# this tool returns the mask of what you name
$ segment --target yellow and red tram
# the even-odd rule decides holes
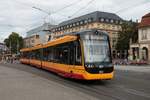
[[[33,65],[39,68],[42,68],[51,71],[55,72],[64,77],[77,79],[90,80],[96,80],[111,79],[113,78],[114,68],[112,62],[111,56],[111,52],[109,38],[108,34],[99,30],[93,29],[92,30],[88,30],[80,32],[65,34],[65,35],[54,40],[50,41],[47,43],[42,45],[38,45],[34,47],[30,48],[25,48],[20,50],[22,56],[20,59],[21,63]]]

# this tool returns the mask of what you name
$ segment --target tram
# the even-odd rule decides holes
[[[85,80],[109,80],[113,78],[114,70],[113,63],[112,65],[111,51],[109,37],[107,33],[97,29],[90,29],[92,30],[87,30],[79,32],[69,33],[67,33],[63,35],[58,38],[48,42],[45,44],[39,45],[29,48],[24,48],[20,50],[21,54],[20,62],[24,64],[28,64],[34,66],[54,72],[64,77],[69,78]]]

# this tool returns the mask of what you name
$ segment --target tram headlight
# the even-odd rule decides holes
[[[97,66],[100,68],[101,68],[105,67],[102,65]]]

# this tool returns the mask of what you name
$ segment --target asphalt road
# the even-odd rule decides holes
[[[1,64],[0,67],[0,100],[53,100],[150,100],[150,73],[144,72],[120,70],[120,68],[115,70],[115,77],[113,80],[97,81],[82,81],[67,79],[61,77],[53,73],[26,65],[18,64]]]

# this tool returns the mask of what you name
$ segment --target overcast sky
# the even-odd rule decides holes
[[[39,26],[43,24],[45,20],[46,21],[49,22],[49,21],[53,24],[57,24],[65,20],[66,20],[95,11],[102,11],[115,13],[125,20],[129,20],[132,19],[135,21],[137,18],[140,22],[141,17],[145,14],[149,12],[150,12],[150,0],[0,0],[0,42],[1,42],[12,32],[16,32],[20,33],[21,36],[25,37],[27,31],[31,29]],[[34,7],[42,9],[46,12],[50,12],[52,16],[46,16],[49,15],[39,10],[34,8]]]

